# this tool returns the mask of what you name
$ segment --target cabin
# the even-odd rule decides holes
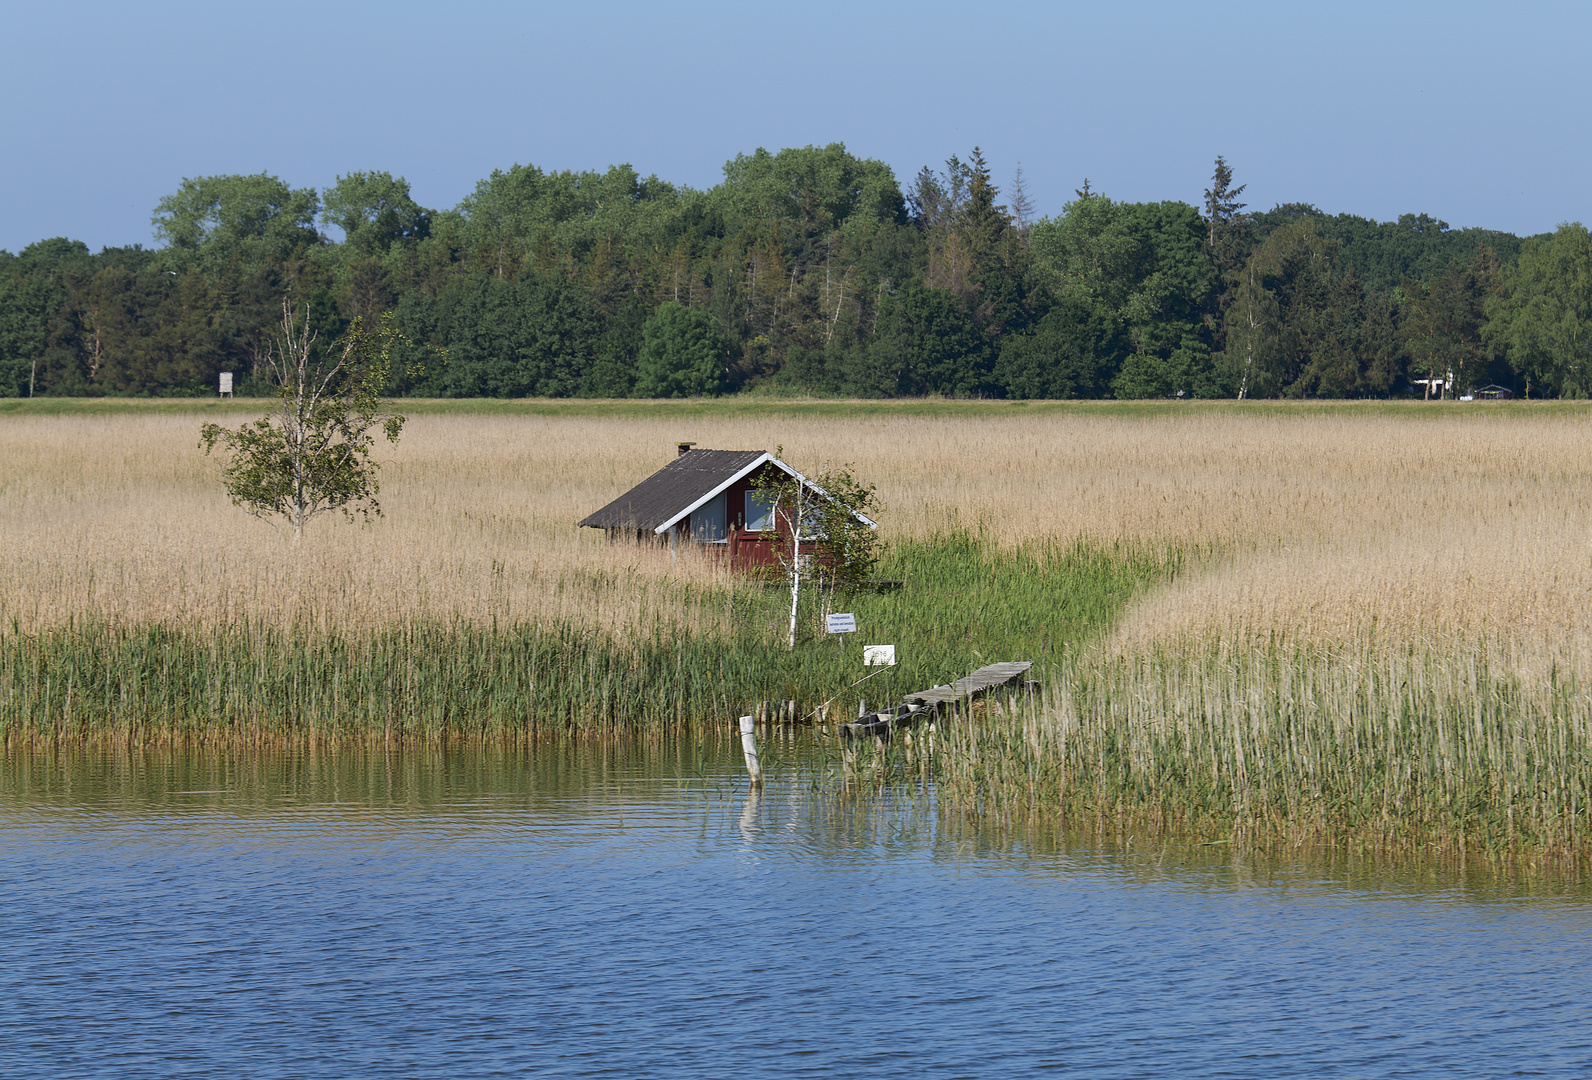
[[[770,497],[755,486],[760,480],[797,481],[814,499],[826,499],[829,495],[793,468],[764,450],[697,450],[694,443],[679,443],[674,461],[578,523],[579,527],[601,528],[613,539],[625,538],[668,545],[672,553],[685,542],[728,559],[733,568],[750,571],[779,566],[775,545],[790,535],[788,517],[775,514]],[[852,516],[871,529],[877,524],[861,514]]]

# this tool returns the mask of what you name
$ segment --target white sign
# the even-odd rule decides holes
[[[866,645],[863,649],[863,661],[865,666],[896,666],[895,645]]]
[[[857,629],[854,613],[834,613],[826,616],[826,629],[828,633],[855,633]]]
[[[231,395],[233,392],[233,372],[219,372],[219,392],[223,395]]]

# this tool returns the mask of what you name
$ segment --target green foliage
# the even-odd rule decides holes
[[[1494,347],[1484,340],[1488,305],[1503,295],[1502,273],[1497,258],[1489,248],[1482,247],[1469,259],[1455,259],[1428,283],[1406,278],[1402,285],[1405,302],[1404,334],[1412,368],[1433,375],[1454,374],[1458,392],[1493,382]]]
[[[338,178],[335,186],[325,191],[321,222],[341,229],[345,236],[344,243],[358,253],[367,255],[385,253],[395,244],[418,241],[429,234],[431,214],[412,200],[407,181],[384,172],[356,172]]]
[[[1203,315],[1215,287],[1215,271],[1206,250],[1207,225],[1194,208],[1182,203],[1120,204],[1096,193],[1068,204],[1062,217],[1040,219],[1031,230],[1035,266],[1052,293],[1075,308],[1094,308],[1121,328],[1121,335],[1109,338],[1120,350],[1104,364],[1117,374],[1096,380],[1097,386],[1108,381],[1116,396],[1124,398],[1159,397],[1177,394],[1206,396],[1212,379]]]
[[[666,216],[683,208],[683,192],[653,176],[642,179],[630,165],[613,166],[605,172],[544,172],[533,165],[515,165],[507,171],[496,170],[477,185],[451,216],[444,216],[441,244],[449,261],[460,260],[499,278],[513,278],[526,263],[541,271],[570,268],[569,263],[595,255],[604,237],[617,237],[630,246],[659,240]]]
[[[823,575],[834,589],[854,590],[874,577],[881,557],[881,541],[876,527],[863,520],[876,521],[880,510],[874,484],[864,484],[856,475],[851,464],[825,468],[812,480],[824,493],[824,497],[816,501],[812,515],[818,533],[828,542],[821,560]]]
[[[1211,188],[1205,190],[1206,251],[1219,277],[1225,278],[1236,273],[1243,263],[1250,247],[1251,218],[1239,212],[1247,205],[1237,200],[1248,185],[1232,186],[1233,170],[1219,154],[1215,160]]]
[[[1488,249],[1508,289],[1522,241],[1502,232],[1454,228],[1423,213],[1377,222],[1296,203],[1245,213],[1232,169],[1221,157],[1206,193],[1203,211],[1181,202],[1116,203],[1085,186],[1062,213],[1030,224],[1027,194],[1014,182],[1005,198],[977,146],[937,172],[923,168],[904,191],[887,165],[852,153],[840,143],[737,155],[725,164],[723,181],[703,192],[644,177],[628,164],[602,170],[545,172],[530,163],[494,171],[453,209],[429,211],[414,202],[406,180],[384,172],[350,172],[319,195],[268,175],[192,177],[158,204],[154,228],[163,248],[90,251],[63,238],[0,257],[0,395],[193,395],[211,393],[220,370],[246,394],[271,390],[262,364],[282,294],[325,298],[340,325],[392,314],[413,347],[397,345],[399,361],[447,347],[457,362],[427,378],[392,382],[400,395],[613,396],[761,391],[783,393],[953,396],[1379,396],[1404,389],[1407,359],[1429,366],[1452,360],[1462,383],[1530,381],[1536,393],[1583,393],[1539,316],[1516,332],[1501,323],[1478,332],[1475,296],[1488,316],[1513,323],[1518,304],[1455,284]],[[661,314],[664,304],[700,311],[711,317],[722,351],[710,377],[700,354],[681,354],[677,316]],[[332,243],[316,232],[317,220],[343,239]]]
[[[875,523],[879,508],[875,485],[862,483],[850,463],[828,467],[808,480],[811,488],[784,474],[760,474],[751,485],[778,508],[778,517],[770,522],[766,533],[778,542],[776,550],[788,571],[794,558],[790,522],[801,520],[801,540],[823,542],[813,573],[828,589],[855,590],[874,577],[883,550]],[[775,457],[783,456],[783,447],[776,450]]]
[[[1346,213],[1330,215],[1307,203],[1282,204],[1269,211],[1250,215],[1255,245],[1261,242],[1273,231],[1303,218],[1312,218],[1320,235],[1338,242],[1343,260],[1356,271],[1367,289],[1373,292],[1392,292],[1406,279],[1429,281],[1455,260],[1469,260],[1484,246],[1494,252],[1504,266],[1512,266],[1518,258],[1523,240],[1511,234],[1479,228],[1456,229],[1426,213],[1401,215],[1396,221],[1380,222]]]
[[[1154,352],[1137,351],[1128,355],[1111,384],[1114,396],[1127,401],[1169,397],[1184,398],[1217,396],[1211,392],[1212,372],[1208,346],[1195,333],[1186,333],[1175,347],[1164,347]]]
[[[1104,365],[1121,352],[1119,323],[1103,307],[1078,297],[1066,297],[1048,312],[1028,334],[1009,336],[1004,340],[995,371],[996,380],[1011,397],[1059,399],[1104,397],[1115,371]]]
[[[859,396],[904,396],[930,394],[967,397],[990,389],[988,344],[953,294],[911,282],[880,304],[877,328],[867,352],[856,360],[857,365],[850,373],[848,389]]]
[[[256,175],[228,175],[185,179],[177,192],[160,200],[152,218],[157,238],[166,243],[175,269],[198,266],[212,274],[231,263],[280,262],[322,242],[313,225],[321,204],[314,189],[293,189],[277,178],[263,173]]]
[[[1220,377],[1235,388],[1235,396],[1239,399],[1275,397],[1283,388],[1283,335],[1280,304],[1275,294],[1265,286],[1266,274],[1259,258],[1252,256],[1230,284],[1225,300],[1222,338],[1226,348],[1214,359]]]
[[[389,377],[391,351],[398,334],[386,319],[372,329],[356,318],[333,348],[322,348],[311,320],[284,300],[281,333],[270,349],[271,376],[281,400],[280,412],[232,430],[215,423],[202,424],[200,446],[208,456],[220,444],[224,452],[223,482],[232,503],[263,519],[285,518],[297,542],[307,521],[336,509],[349,517],[379,515],[377,463],[370,457],[376,427],[392,442],[397,442],[405,417],[383,413],[379,397]]]
[[[752,155],[739,154],[724,166],[724,183],[713,191],[710,203],[724,216],[726,230],[731,232],[777,220],[795,224],[787,236],[801,245],[809,245],[843,228],[904,221],[905,203],[890,168],[880,161],[859,159],[849,153],[843,144],[833,143],[821,148],[813,146],[786,149],[774,154],[760,147]]]
[[[1224,324],[1228,345],[1217,366],[1248,398],[1283,392],[1291,396],[1352,397],[1384,394],[1403,385],[1403,346],[1397,335],[1390,297],[1366,294],[1353,268],[1340,265],[1340,243],[1320,232],[1316,218],[1303,214],[1270,233],[1231,284]]]
[[[87,246],[61,238],[28,246],[19,257],[0,251],[0,395],[21,397],[35,394],[38,363],[48,348],[52,317],[57,314],[69,295],[64,271],[80,267],[88,258]]]
[[[707,311],[667,301],[645,323],[642,330],[642,342],[637,368],[636,395],[644,397],[694,397],[715,395],[723,389],[727,343],[715,319]]]
[[[559,275],[544,279],[530,272],[514,282],[483,276],[453,281],[437,298],[414,297],[401,304],[395,320],[412,340],[434,342],[447,350],[451,362],[428,379],[410,384],[417,392],[447,396],[571,396],[579,391],[582,379],[592,368],[602,331],[602,319],[587,295]]]
[[[1494,317],[1489,326],[1489,339],[1507,349],[1512,363],[1527,379],[1527,387],[1539,394],[1581,398],[1592,396],[1592,236],[1581,223],[1564,224],[1549,238],[1532,238],[1523,245],[1518,266],[1508,280],[1508,297],[1494,297],[1490,309]]]

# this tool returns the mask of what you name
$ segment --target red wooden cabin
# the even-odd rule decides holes
[[[794,469],[764,450],[697,450],[692,443],[680,443],[676,458],[652,476],[579,522],[579,526],[604,529],[613,538],[622,536],[674,546],[687,542],[724,555],[735,569],[751,571],[779,565],[775,553],[776,537],[789,539],[789,520],[785,513],[775,515],[768,496],[753,486],[759,478],[798,481],[818,500],[829,496]],[[860,514],[855,517],[872,529],[877,524]]]

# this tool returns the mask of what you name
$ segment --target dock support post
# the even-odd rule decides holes
[[[748,715],[739,717],[739,727],[745,761],[751,784],[755,787],[761,787],[763,778],[755,740],[753,716]]]

